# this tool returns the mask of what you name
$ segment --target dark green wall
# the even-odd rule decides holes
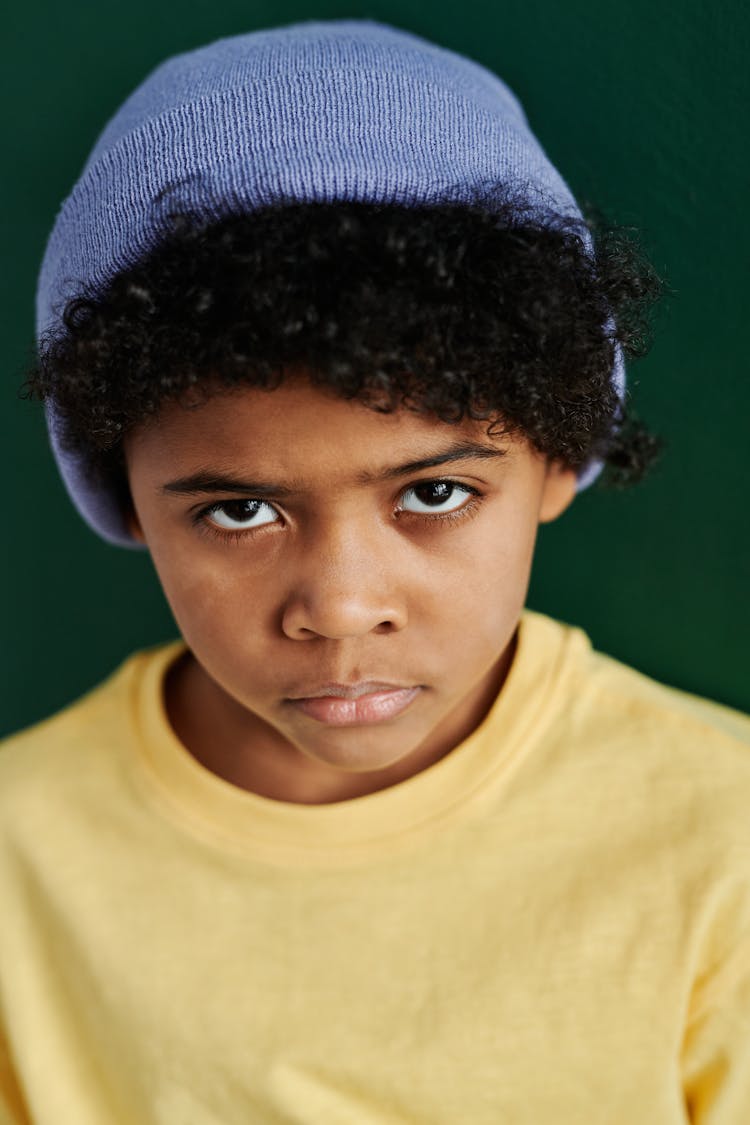
[[[57,207],[70,189],[99,130],[127,93],[163,57],[228,34],[310,18],[370,16],[414,31],[479,60],[502,75],[522,98],[534,130],[577,194],[598,203],[613,219],[641,228],[653,259],[674,289],[650,355],[629,369],[637,409],[669,442],[668,454],[649,480],[625,493],[586,492],[560,522],[541,528],[529,605],[585,627],[598,647],[666,682],[750,711],[748,663],[748,419],[750,408],[747,331],[750,161],[748,154],[750,9],[736,0],[716,6],[691,0],[604,5],[598,0],[516,0],[489,5],[239,3],[228,0],[177,5],[167,0],[134,0],[112,7],[90,0],[59,6],[48,1],[6,15],[3,58],[2,299],[4,370],[2,405],[4,627],[1,731],[9,731],[50,713],[100,679],[131,650],[175,633],[146,556],[105,546],[77,518],[56,476],[38,407],[16,397],[32,338],[36,272]]]

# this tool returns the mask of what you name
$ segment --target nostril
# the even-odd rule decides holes
[[[299,591],[284,607],[281,617],[281,627],[284,634],[290,637],[304,639],[315,636],[331,639],[343,639],[374,634],[383,635],[397,631],[405,626],[407,619],[406,607],[396,606],[392,603],[378,606],[377,600],[366,596],[342,598],[304,596]]]

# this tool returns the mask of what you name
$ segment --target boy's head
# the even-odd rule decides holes
[[[237,37],[167,61],[136,90],[107,125],[57,219],[41,270],[37,302],[40,363],[31,383],[46,402],[53,445],[71,496],[88,522],[107,539],[132,545],[123,438],[171,400],[200,397],[206,387],[277,385],[284,370],[300,367],[342,396],[389,408],[407,407],[443,419],[482,418],[498,429],[525,434],[539,451],[576,469],[579,489],[594,480],[605,461],[635,475],[649,453],[649,439],[625,417],[623,352],[636,352],[640,343],[639,307],[656,280],[611,239],[596,248],[570,192],[535,140],[515,97],[497,77],[471,61],[412,35],[371,21],[308,22]]]
[[[115,543],[147,544],[191,656],[171,670],[166,694],[173,724],[190,749],[203,747],[216,772],[258,791],[313,803],[371,791],[420,771],[473,731],[496,695],[513,658],[515,629],[526,597],[538,524],[558,517],[605,464],[634,480],[653,454],[653,438],[625,410],[623,356],[643,350],[644,314],[660,283],[617,232],[594,240],[569,191],[532,136],[518,102],[499,79],[475,64],[409,34],[365,20],[302,24],[227,40],[164,64],[133,94],[106,128],[56,222],[44,261],[38,293],[39,361],[30,383],[47,404],[53,446],[72,498],[93,528]]]

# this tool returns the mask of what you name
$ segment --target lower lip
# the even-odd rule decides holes
[[[293,706],[307,716],[327,725],[338,726],[378,723],[395,717],[403,712],[419,694],[420,687],[367,694],[363,695],[356,699],[348,699],[340,697],[320,697],[297,699],[289,701]]]

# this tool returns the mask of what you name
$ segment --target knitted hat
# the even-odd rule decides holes
[[[156,246],[168,229],[168,210],[183,209],[209,220],[283,200],[351,200],[415,205],[443,202],[474,202],[483,185],[506,186],[519,192],[532,210],[581,217],[573,196],[531,132],[519,100],[497,76],[479,64],[411,33],[366,18],[304,22],[223,39],[164,61],[132,93],[102,131],[75,186],[59,210],[42,262],[37,293],[37,339],[50,341],[63,332],[61,309],[73,295],[100,293],[118,272],[131,266]],[[52,401],[46,406],[51,443],[64,482],[77,509],[90,526],[109,542],[135,547],[115,492],[91,478],[85,458],[62,448],[60,422]],[[593,483],[603,464],[593,460],[578,472],[579,491]],[[612,378],[622,399],[626,373],[618,344]],[[170,207],[159,206],[166,193]]]

